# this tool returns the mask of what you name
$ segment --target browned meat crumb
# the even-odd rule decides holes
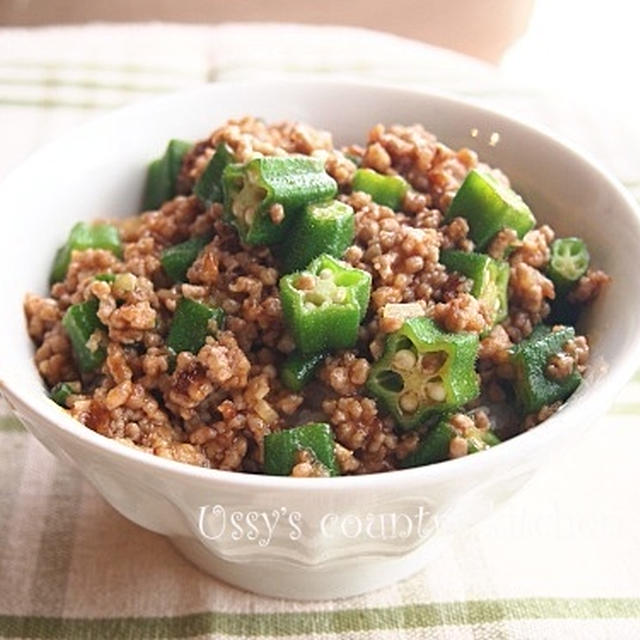
[[[508,251],[511,247],[515,246],[518,241],[518,237],[516,231],[507,227],[498,232],[492,239],[487,248],[487,253],[493,258],[498,260],[503,259],[507,256]]]
[[[533,229],[526,234],[521,242],[517,243],[515,251],[509,257],[509,261],[512,266],[522,262],[537,269],[544,269],[549,261],[550,255],[550,247],[555,235],[552,229],[547,225],[543,225],[537,229]]]
[[[501,325],[496,325],[489,334],[480,340],[477,368],[489,396],[493,400],[500,403],[505,397],[500,386],[496,384],[497,379],[507,380],[512,379],[514,375],[513,369],[509,361],[509,351],[513,344],[505,328]]]
[[[581,374],[585,372],[590,350],[586,336],[576,336],[574,339],[570,340],[565,344],[564,349],[568,356],[572,358],[575,364],[576,370]]]
[[[507,352],[513,345],[505,329],[500,325],[496,325],[489,334],[480,341],[479,355],[479,359],[488,361],[494,364],[503,364],[507,359]]]
[[[550,405],[545,405],[536,413],[529,414],[525,417],[522,425],[524,430],[529,430],[547,419],[559,409],[562,403],[561,402],[557,402]]]
[[[346,474],[356,472],[360,465],[359,461],[354,456],[353,452],[336,442],[335,449],[335,455],[342,474]]]
[[[467,221],[461,217],[455,217],[441,229],[443,238],[442,243],[442,249],[456,249],[468,252],[473,251],[474,247],[472,240],[468,238],[469,228]]]
[[[567,354],[563,352],[561,353],[555,354],[550,357],[544,374],[549,378],[556,380],[561,380],[565,378],[573,372],[575,367],[575,361]]]
[[[247,386],[250,369],[250,364],[245,354],[239,347],[233,334],[228,331],[221,331],[216,338],[208,337],[205,344],[198,353],[198,361],[204,365],[208,379],[217,387],[225,390],[240,389]]]
[[[387,303],[410,302],[421,299],[429,300],[434,292],[446,281],[447,275],[443,266],[438,263],[439,253],[439,235],[434,229],[419,229],[412,226],[399,214],[395,214],[391,209],[372,202],[369,195],[357,192],[347,199],[356,212],[356,242],[361,251],[350,251],[347,256],[353,265],[371,272],[373,277],[372,304],[374,309],[383,308]]]
[[[46,333],[52,329],[61,319],[62,313],[58,306],[56,301],[50,298],[41,298],[32,294],[27,294],[24,305],[27,322],[27,327],[29,335],[36,344],[41,344]]]
[[[178,181],[179,191],[186,194],[190,192],[195,182],[204,170],[216,146],[223,141],[228,145],[239,162],[246,162],[257,154],[268,156],[295,153],[308,155],[318,150],[332,151],[333,145],[330,133],[315,129],[308,125],[300,123],[284,122],[269,125],[251,116],[231,120],[215,130],[208,139],[197,144],[193,148],[185,157]]]
[[[368,147],[377,145],[386,151],[391,160],[391,167],[406,178],[414,188],[431,196],[433,202],[441,211],[445,211],[454,194],[468,172],[477,165],[477,157],[474,152],[464,148],[456,153],[439,142],[433,134],[428,132],[420,125],[407,126],[395,125],[388,127],[378,123],[370,132]]]
[[[482,431],[485,431],[491,428],[492,424],[486,411],[481,409],[473,411],[473,417],[474,423],[476,428]]]
[[[555,294],[553,283],[535,268],[524,262],[517,262],[511,268],[509,284],[509,298],[510,306],[518,307],[526,312],[533,313],[540,313],[546,300],[554,300]]]
[[[397,437],[393,432],[389,425],[378,416],[378,410],[373,399],[357,396],[343,397],[336,400],[325,400],[322,405],[330,423],[334,428],[337,442],[353,452],[360,463],[357,473],[366,473],[387,470],[392,467],[389,457],[397,445]]]
[[[391,157],[385,148],[378,142],[374,142],[368,146],[362,159],[362,167],[369,167],[380,173],[387,173],[391,167]]]
[[[456,458],[465,456],[468,452],[468,443],[466,439],[460,436],[454,436],[449,444],[449,454],[451,458]]]
[[[307,450],[302,449],[296,453],[295,465],[293,467],[290,474],[293,477],[328,477],[328,472],[325,466],[317,462]]]
[[[545,373],[548,377],[557,380],[561,380],[577,370],[581,374],[585,371],[589,353],[589,346],[585,336],[577,336],[565,344],[562,352],[552,355],[549,359]]]
[[[457,433],[450,442],[449,449],[449,458],[458,458],[467,455],[469,451],[469,437],[473,434],[479,432],[487,432],[491,427],[491,422],[486,411],[479,409],[470,414],[456,413],[447,420]]]
[[[403,318],[396,316],[392,316],[388,317],[382,316],[379,321],[379,327],[382,332],[386,334],[395,332],[399,330],[403,325],[405,320]]]
[[[368,361],[364,358],[358,358],[352,351],[345,351],[340,353],[326,358],[320,370],[319,376],[322,381],[334,391],[340,395],[345,396],[353,395],[360,391],[367,380],[370,366]]]
[[[42,342],[35,352],[35,362],[38,370],[49,386],[68,380],[78,379],[78,374],[76,370],[72,355],[70,342],[61,324],[57,324],[46,333]]]
[[[601,292],[604,287],[610,282],[611,278],[607,274],[600,270],[588,269],[587,273],[579,280],[577,286],[568,294],[568,299],[570,303],[588,304],[595,300]]]
[[[433,317],[446,331],[455,332],[468,331],[478,333],[482,332],[487,328],[488,322],[488,317],[487,312],[476,298],[467,293],[463,293],[445,303],[439,303],[435,305],[433,312]]]
[[[185,419],[192,417],[196,408],[207,398],[214,388],[207,375],[207,369],[194,355],[187,352],[183,352],[177,355],[175,370],[170,379],[170,383],[164,392],[165,404],[171,412]]]

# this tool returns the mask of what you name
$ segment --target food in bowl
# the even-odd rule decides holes
[[[594,299],[610,278],[590,265],[588,249],[579,237],[557,238],[549,225],[537,226],[533,212],[513,190],[504,174],[481,163],[471,149],[451,150],[421,126],[374,126],[366,144],[335,149],[330,133],[292,122],[269,125],[253,117],[229,121],[195,146],[175,139],[149,169],[142,213],[126,219],[76,224],[53,260],[50,298],[28,295],[25,304],[29,333],[36,345],[35,362],[54,400],[90,429],[133,447],[190,464],[228,470],[304,477],[370,473],[433,463],[482,451],[541,422],[559,408],[581,382],[589,354],[588,340],[573,329],[582,309]]]

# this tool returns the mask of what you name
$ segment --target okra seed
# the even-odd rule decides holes
[[[411,350],[407,349],[401,349],[394,355],[393,360],[393,364],[397,369],[404,370],[410,370],[415,366],[416,362],[416,356]]]
[[[418,399],[417,395],[413,392],[406,392],[400,396],[399,401],[400,408],[407,413],[414,413],[418,407]]]
[[[327,301],[325,296],[320,292],[311,290],[311,291],[306,293],[305,298],[305,302],[313,304],[317,306],[321,306]]]
[[[331,270],[327,268],[325,268],[320,271],[318,275],[320,279],[325,280],[331,279],[333,274]]]
[[[285,219],[285,214],[283,206],[279,203],[274,203],[269,210],[269,215],[272,222],[277,225],[281,223]]]
[[[426,392],[429,397],[433,400],[437,402],[443,402],[446,398],[446,392],[442,383],[440,382],[431,381],[426,383]]]
[[[248,225],[252,224],[256,211],[255,207],[249,207],[247,208],[246,208],[244,213],[244,217]]]
[[[347,294],[346,289],[342,288],[339,288],[334,292],[333,297],[334,302],[341,303],[342,303],[346,300],[346,296]]]

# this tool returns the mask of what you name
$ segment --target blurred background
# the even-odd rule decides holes
[[[327,0],[322,2],[298,0],[146,0],[111,0],[104,2],[80,0],[5,0],[0,3],[0,24],[27,26],[54,24],[75,24],[93,21],[148,21],[183,22],[195,24],[216,24],[226,22],[281,22],[311,24],[330,24],[354,26],[380,30],[446,47],[493,62],[498,62],[509,44],[524,32],[534,4],[534,0],[399,0],[392,2],[385,0]]]
[[[640,8],[637,3],[626,0],[446,0],[348,0],[325,0],[321,2],[298,0],[161,0],[111,0],[107,2],[84,0],[0,0],[0,25],[24,27],[94,23],[155,22],[185,23],[198,26],[226,23],[295,23],[311,25],[341,25],[382,31],[460,52],[499,66],[511,82],[550,90],[630,112],[639,102],[633,62],[640,58],[640,39],[636,36]],[[247,42],[240,40],[234,43],[238,49],[247,48]],[[407,59],[404,64],[411,66],[413,60]],[[611,104],[617,95],[617,104]]]
[[[637,116],[640,102],[635,61],[640,59],[640,39],[636,35],[640,4],[626,0],[397,0],[325,0],[321,2],[306,0],[108,0],[0,0],[0,43],[0,103],[8,109],[47,105],[56,109],[41,128],[49,132],[75,122],[97,109],[108,109],[133,100],[203,82],[313,74],[354,77],[405,84],[434,87],[503,108],[517,116],[555,127],[562,121],[562,135],[587,147],[602,148],[602,139],[592,146],[583,134],[607,126],[606,145],[640,144],[640,127]],[[612,168],[626,180],[637,171],[629,162]],[[32,147],[27,138],[18,152]]]

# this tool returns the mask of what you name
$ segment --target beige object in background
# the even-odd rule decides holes
[[[525,32],[535,0],[369,0],[326,0],[322,2],[293,0],[182,0],[178,2],[171,0],[112,0],[105,2],[78,0],[6,0],[0,4],[0,25],[23,26],[37,26],[51,24],[73,24],[95,21],[119,22],[126,21],[165,21],[207,24],[226,22],[293,22],[311,24],[331,24],[357,26],[385,31],[451,49],[495,63],[499,61],[507,48]]]

